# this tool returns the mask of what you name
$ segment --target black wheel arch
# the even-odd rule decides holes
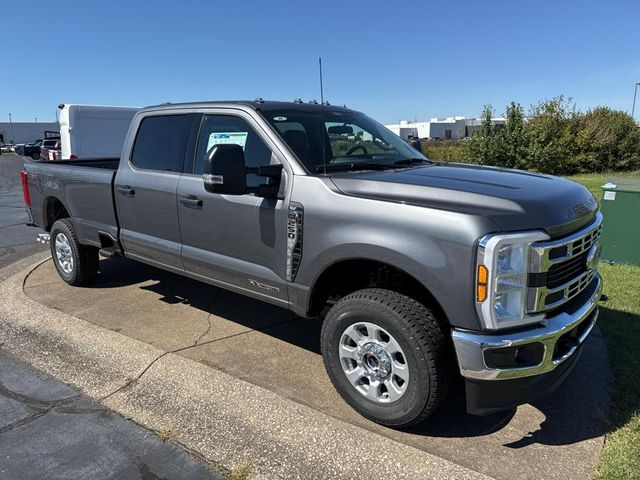
[[[44,231],[50,232],[53,225],[58,219],[71,218],[69,211],[61,200],[55,196],[52,195],[45,198],[42,205],[43,227]]]
[[[440,303],[427,287],[412,275],[404,270],[387,263],[369,258],[350,258],[337,261],[327,266],[317,275],[309,294],[307,308],[307,315],[312,318],[319,315],[333,297],[341,298],[363,288],[382,288],[400,293],[414,299],[430,308],[437,318],[447,325],[451,325]]]

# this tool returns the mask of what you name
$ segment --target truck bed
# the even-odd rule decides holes
[[[113,184],[120,158],[97,158],[93,159],[26,162],[25,166],[31,199],[32,224],[49,231],[61,207],[66,210],[74,223],[80,243],[101,246],[106,236],[114,240],[118,239],[118,225],[114,205]]]

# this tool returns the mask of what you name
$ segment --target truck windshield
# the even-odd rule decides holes
[[[359,112],[334,110],[327,106],[323,114],[319,111],[289,110],[268,110],[260,112],[275,129],[311,174],[343,170],[384,169],[405,167],[409,165],[430,162],[423,155],[381,124]]]

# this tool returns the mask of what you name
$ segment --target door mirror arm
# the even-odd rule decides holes
[[[270,183],[247,187],[247,192],[260,197],[271,198],[277,198],[280,192],[280,186],[282,177],[283,165],[281,164],[274,164],[246,168],[246,173],[268,178]]]
[[[270,165],[264,165],[253,167],[246,167],[246,174],[254,174],[263,177],[267,177],[275,181],[279,181],[281,179],[283,168],[283,164],[274,164]]]

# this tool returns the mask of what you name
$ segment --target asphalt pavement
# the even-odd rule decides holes
[[[83,479],[141,479],[145,480],[176,479],[224,479],[224,469],[216,473],[214,468],[176,444],[163,441],[158,435],[103,407],[77,390],[42,373],[4,351],[0,342],[0,480]],[[20,176],[23,163],[23,157],[2,154],[0,158],[0,271],[25,258],[48,248],[33,241],[38,230],[26,226],[27,216],[25,212]]]
[[[46,247],[35,242],[36,229],[26,226],[28,219],[25,209],[20,175],[24,162],[23,157],[17,155],[3,154],[0,157],[0,269],[9,265],[20,259],[41,251],[45,251]]]

